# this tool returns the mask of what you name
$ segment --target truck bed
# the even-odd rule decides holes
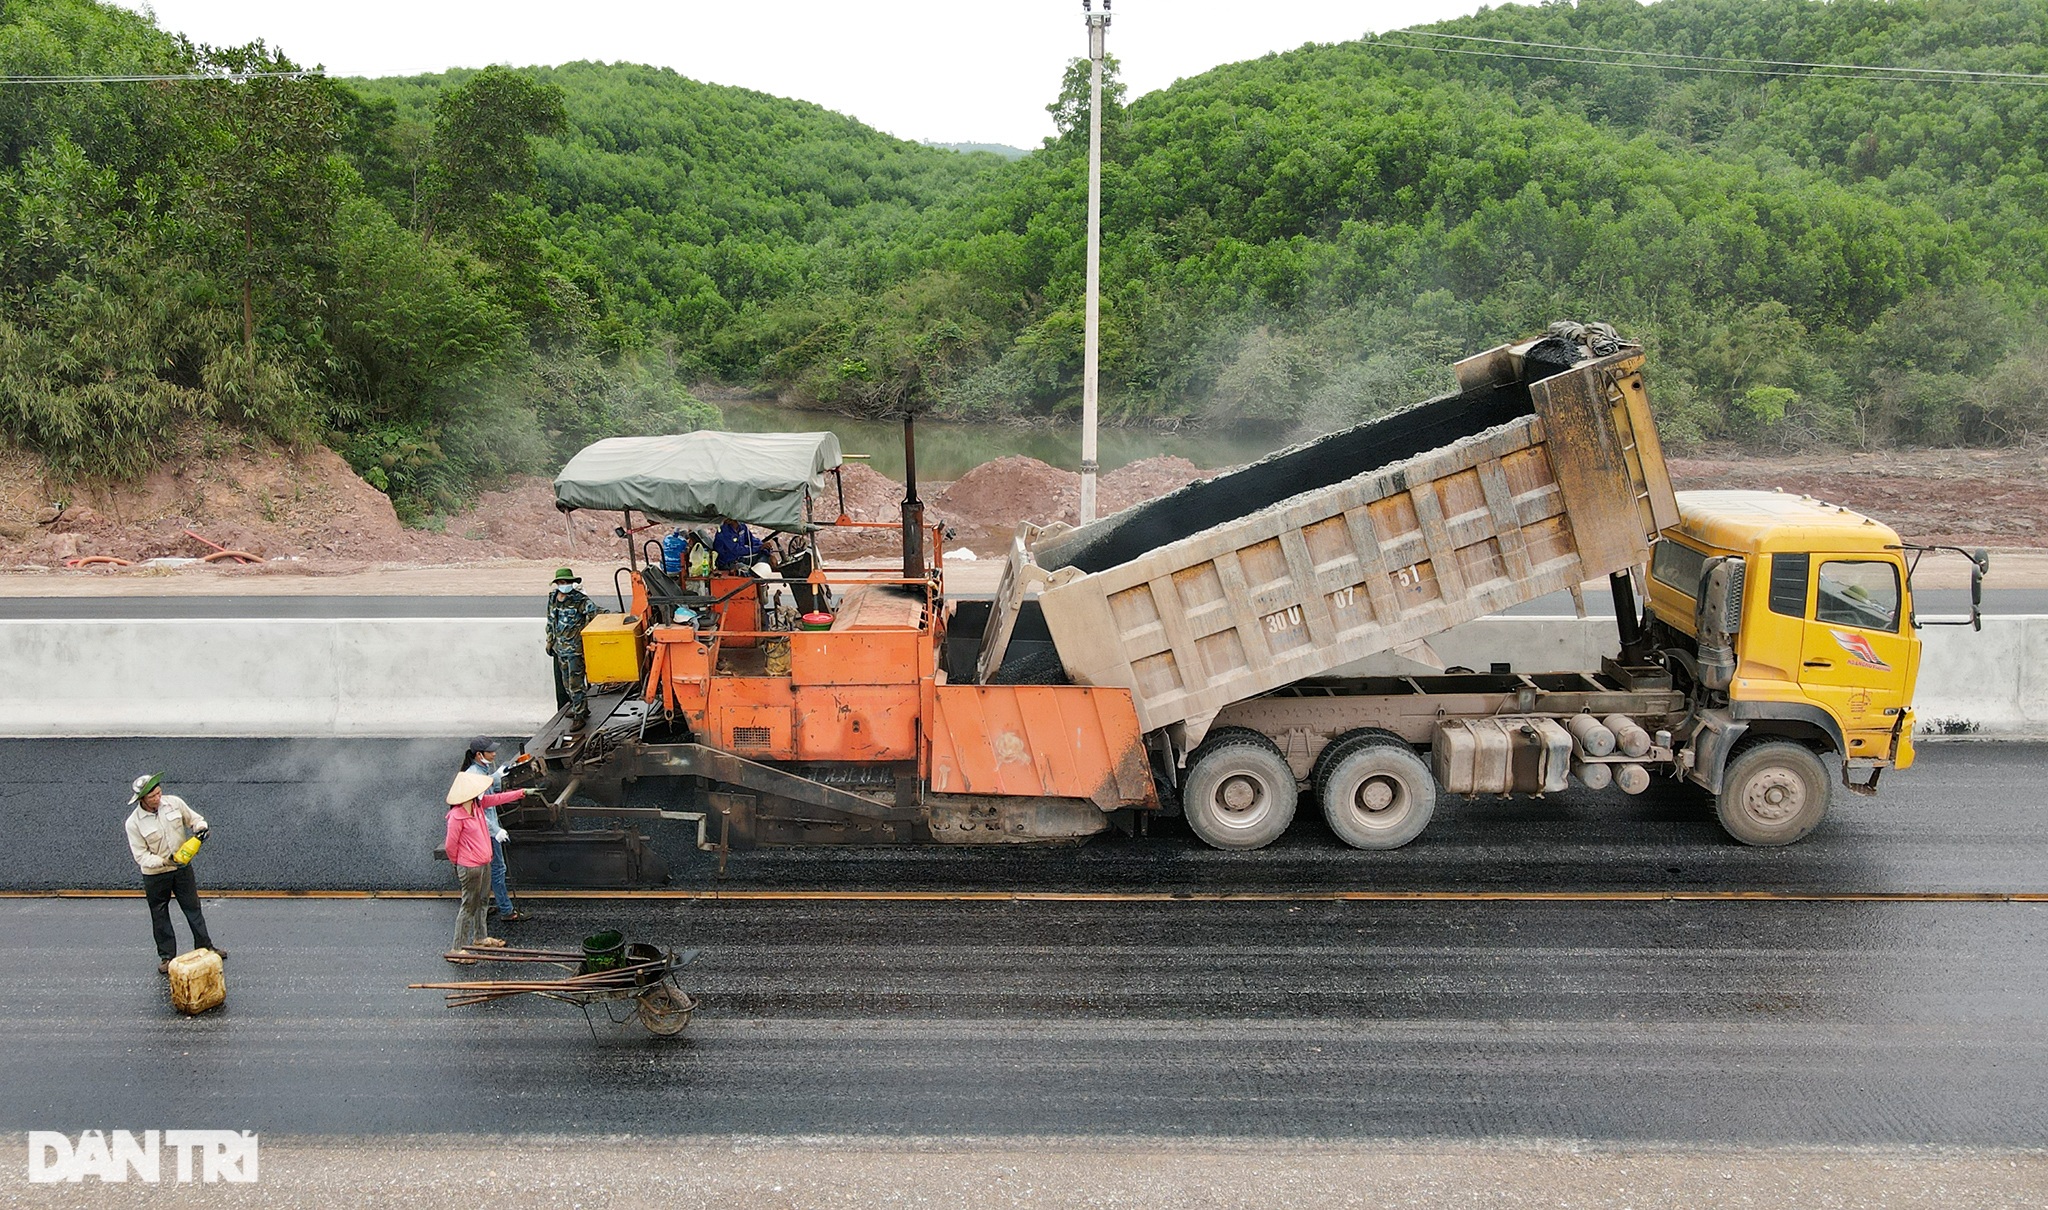
[[[1039,607],[1066,677],[1078,684],[1129,688],[1147,733],[1171,727],[1181,752],[1196,743],[1224,707],[1385,651],[1406,650],[1453,626],[1642,562],[1656,533],[1677,517],[1643,387],[1641,351],[1631,345],[1603,358],[1551,338],[1497,349],[1459,363],[1460,390],[1393,415],[1307,443],[1085,527],[1015,542],[985,635],[979,673],[985,681],[1002,676],[1009,634],[1030,602]]]

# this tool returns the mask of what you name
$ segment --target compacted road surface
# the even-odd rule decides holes
[[[231,952],[227,1008],[189,1021],[168,1008],[139,901],[34,899],[0,903],[0,1131],[192,1121],[286,1135],[630,1133],[1232,1137],[1257,1140],[1565,1138],[1640,1144],[2040,1146],[2048,1116],[2048,903],[939,901],[749,898],[625,903],[543,902],[537,920],[506,930],[520,942],[570,943],[601,927],[705,952],[686,973],[704,1007],[679,1041],[597,1019],[595,1037],[575,1007],[535,1000],[452,1009],[406,983],[441,980],[454,905],[436,900],[224,900],[210,908],[212,931]],[[456,977],[518,976],[529,968],[476,966]]]
[[[420,1206],[509,1181],[507,1205],[640,1204],[586,1200],[627,1173],[666,1205],[871,1204],[907,1188],[913,1204],[1333,1205],[1478,1197],[1530,1205],[2040,1204],[2048,1129],[2048,748],[2020,745],[1936,744],[1873,801],[1841,796],[1821,832],[1789,850],[1749,850],[1723,840],[1699,798],[1676,787],[1515,803],[1447,800],[1423,840],[1397,853],[1353,853],[1305,818],[1283,844],[1256,854],[1212,853],[1174,826],[1062,850],[826,850],[733,854],[725,877],[679,833],[659,835],[677,875],[668,889],[613,899],[525,894],[533,921],[501,928],[517,944],[573,946],[600,928],[702,953],[685,976],[702,1009],[673,1041],[534,998],[453,1010],[406,983],[530,974],[531,968],[446,965],[449,869],[429,858],[455,753],[434,743],[128,740],[1,742],[0,953],[0,1144],[36,1129],[255,1129],[266,1139],[267,1185],[234,1204],[330,1206],[365,1188]],[[214,934],[230,951],[226,1008],[189,1020],[169,1008],[140,901],[107,894],[134,885],[119,833],[128,776],[159,766],[215,827],[198,864]],[[104,1188],[37,1188],[38,1204],[103,1205]]]

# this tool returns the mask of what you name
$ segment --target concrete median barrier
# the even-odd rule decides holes
[[[515,733],[535,727],[554,712],[553,688],[539,619],[291,619],[57,620],[0,621],[0,733],[9,736],[254,736],[265,737],[458,735],[472,731]]]
[[[0,620],[0,736],[381,737],[456,736],[475,731],[514,734],[537,727],[555,708],[540,620],[516,618]],[[1987,617],[1981,634],[1964,627],[1928,627],[1916,706],[1924,735],[1996,738],[2048,738],[2048,616]],[[1611,619],[1562,617],[1496,617],[1465,625],[1430,641],[1443,662],[1482,670],[1499,661],[1520,672],[1593,667],[1615,644]],[[1344,672],[1415,671],[1422,666],[1382,655]]]

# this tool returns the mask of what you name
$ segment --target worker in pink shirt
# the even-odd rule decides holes
[[[492,841],[485,811],[520,800],[531,791],[488,792],[493,779],[488,774],[466,770],[456,775],[445,798],[449,808],[446,818],[445,853],[456,869],[461,897],[452,950],[445,956],[450,963],[473,964],[476,958],[463,954],[463,946],[502,947],[505,941],[487,936],[487,908],[489,900]]]

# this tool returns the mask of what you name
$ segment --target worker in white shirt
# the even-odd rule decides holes
[[[133,782],[130,803],[136,807],[125,823],[131,853],[142,873],[145,898],[150,910],[160,973],[168,973],[169,961],[179,953],[168,904],[175,896],[186,918],[195,948],[211,949],[223,959],[227,956],[210,940],[190,862],[209,832],[207,822],[179,797],[163,794],[161,773],[138,776]]]

